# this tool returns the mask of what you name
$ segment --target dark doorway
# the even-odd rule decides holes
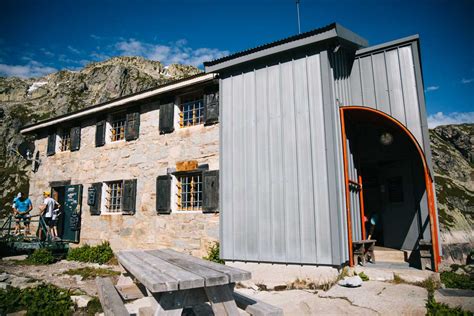
[[[65,186],[60,186],[58,187],[53,187],[52,190],[52,196],[60,205],[60,217],[59,217],[57,225],[58,235],[61,239],[63,238],[64,226],[64,211],[65,191]]]
[[[395,124],[391,124],[375,113],[367,111],[346,111],[344,115],[349,165],[356,166],[356,172],[362,177],[363,191],[363,209],[367,220],[366,224],[366,239],[372,225],[370,222],[371,218],[375,218],[376,223],[372,238],[377,240],[376,245],[388,248],[406,251],[408,259],[414,266],[420,262],[416,259],[419,241],[423,239],[431,240],[429,213],[427,201],[427,195],[424,174],[424,165],[416,146],[410,137]]]

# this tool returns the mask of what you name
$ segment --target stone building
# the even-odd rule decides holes
[[[81,243],[96,244],[107,239],[114,250],[135,247],[143,248],[170,247],[200,256],[206,253],[208,244],[218,240],[219,215],[218,210],[219,133],[218,114],[218,84],[213,74],[204,74],[177,81],[156,88],[86,108],[82,110],[25,127],[21,132],[36,134],[35,146],[41,160],[30,180],[30,197],[35,205],[41,204],[43,191],[50,191],[63,207],[62,219],[59,225],[60,234],[63,239]],[[71,217],[81,213],[81,227],[71,227]]]

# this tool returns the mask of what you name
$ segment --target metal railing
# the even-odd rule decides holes
[[[33,223],[38,223],[37,228],[35,234],[31,235],[23,234],[25,235],[17,234],[13,233],[16,227],[15,216],[12,214],[10,214],[3,223],[0,227],[0,239],[8,242],[13,241],[25,241],[48,242],[54,242],[53,238],[48,232],[47,226],[45,221],[43,217],[39,215],[32,215],[29,219],[30,225]],[[43,238],[44,235],[44,240],[42,240]],[[21,227],[20,232],[21,234]]]

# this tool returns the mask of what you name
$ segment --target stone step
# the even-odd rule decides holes
[[[405,251],[377,246],[376,245],[374,252],[375,258],[377,262],[401,262],[399,263],[405,262],[406,254],[405,256]]]

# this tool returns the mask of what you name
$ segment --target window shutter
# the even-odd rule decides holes
[[[55,154],[56,146],[56,134],[55,132],[51,132],[48,136],[47,151],[47,156],[51,156]]]
[[[156,191],[156,205],[157,213],[162,214],[171,214],[171,176],[169,175],[157,176]]]
[[[126,118],[125,139],[128,141],[137,139],[139,136],[140,117],[140,113],[138,112],[135,112],[131,113],[127,113]]]
[[[124,180],[123,188],[122,209],[122,213],[125,215],[131,215],[135,214],[136,210],[136,204],[137,182],[136,178],[131,180]]]
[[[204,98],[204,117],[205,125],[208,125],[213,124],[218,122],[219,116],[219,94],[218,90],[213,90],[207,89],[209,90],[205,91]]]
[[[93,215],[100,215],[101,213],[101,208],[100,210],[101,204],[102,184],[103,183],[93,183],[89,189],[88,192],[88,204],[90,207],[90,214]]]
[[[81,128],[82,127],[79,126],[71,128],[71,151],[77,151],[80,149],[81,137]]]
[[[213,170],[211,171],[204,171],[203,174],[203,212],[218,212],[219,204],[219,170]]]
[[[105,143],[105,136],[106,126],[106,122],[105,120],[101,120],[96,123],[96,133],[95,137],[96,147],[99,147],[104,145]]]
[[[171,103],[167,103],[160,105],[159,118],[159,124],[160,134],[170,133],[174,131],[174,102],[169,102]]]

